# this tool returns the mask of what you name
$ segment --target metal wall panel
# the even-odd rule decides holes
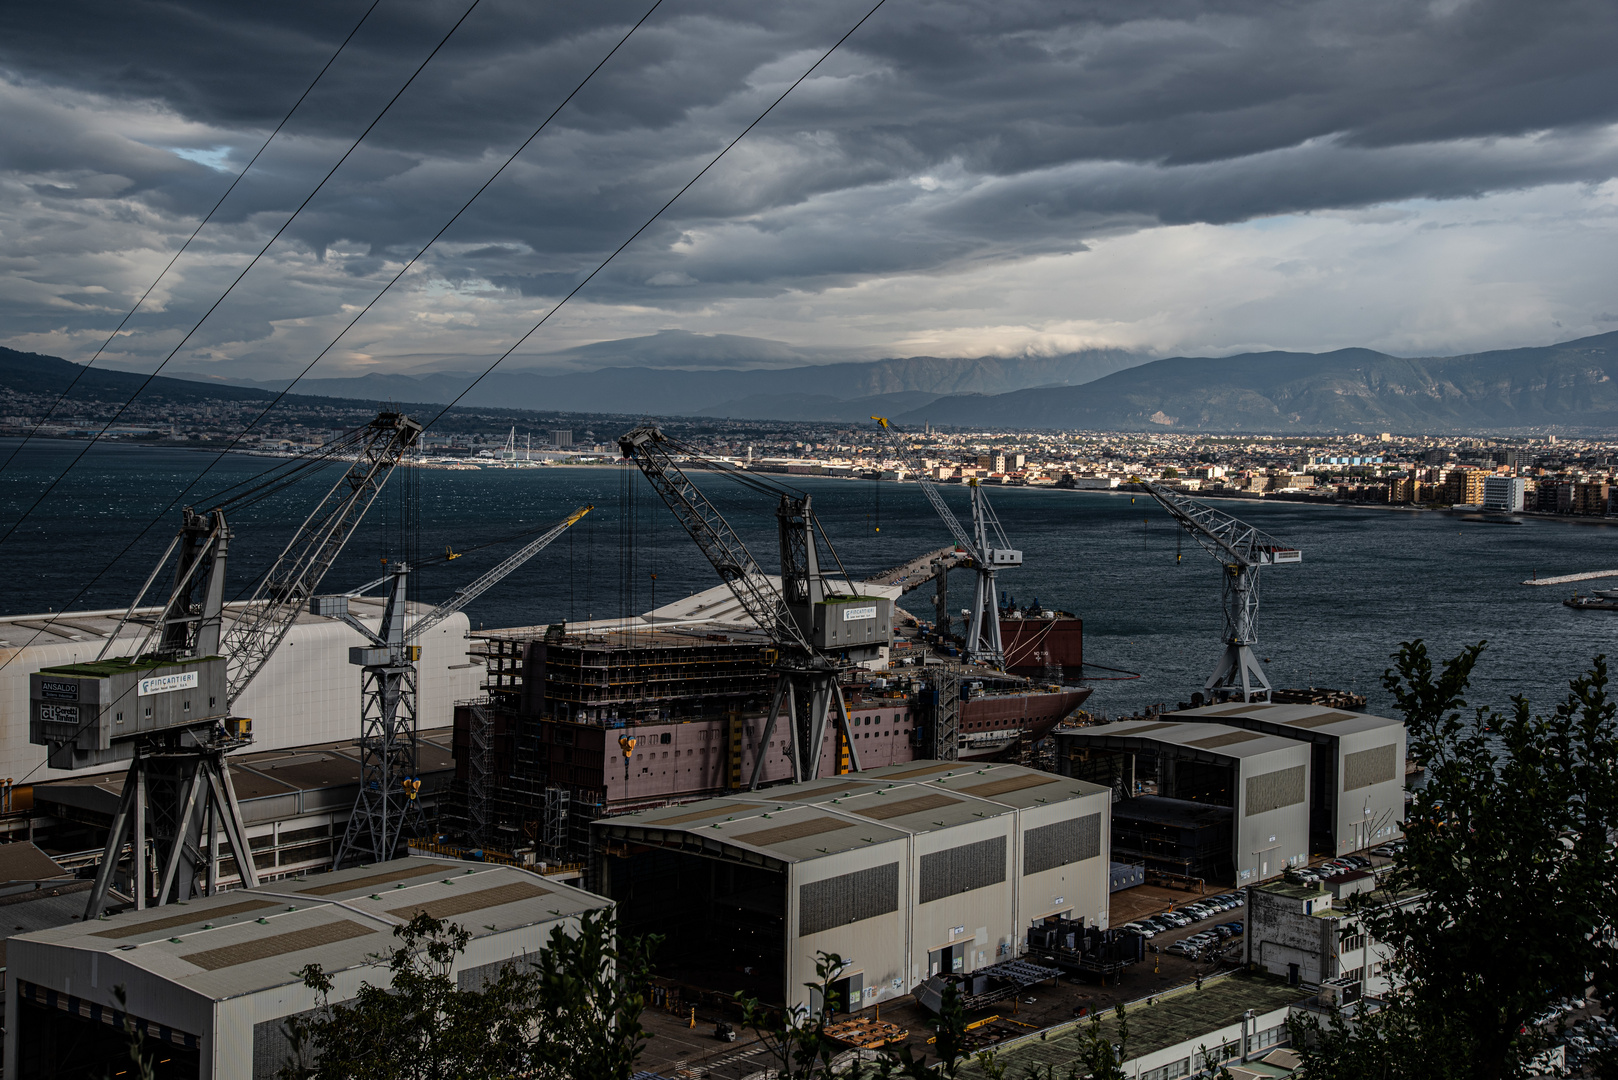
[[[799,937],[805,936],[898,911],[899,906],[898,887],[899,878],[898,863],[894,862],[800,885],[799,890]]]
[[[1063,821],[1027,830],[1025,834],[1023,868],[1024,876],[1092,858],[1100,854],[1101,826],[1101,814],[1092,814]]]
[[[1006,837],[1000,836],[920,856],[919,903],[926,903],[948,896],[974,890],[1002,882],[1006,879]]]
[[[1396,775],[1396,762],[1397,752],[1394,744],[1389,744],[1347,754],[1343,760],[1343,787],[1345,791],[1351,791],[1394,779]]]
[[[1304,802],[1306,797],[1306,766],[1299,765],[1246,778],[1245,816],[1252,816]]]

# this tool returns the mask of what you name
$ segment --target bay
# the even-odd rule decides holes
[[[1324,686],[1365,692],[1373,712],[1389,709],[1379,679],[1399,641],[1422,637],[1441,658],[1478,639],[1490,642],[1474,686],[1473,703],[1504,708],[1516,692],[1547,710],[1566,693],[1566,681],[1618,640],[1618,613],[1572,611],[1560,603],[1573,587],[1526,587],[1523,579],[1618,567],[1618,536],[1610,523],[1533,519],[1518,527],[1473,523],[1446,514],[1244,500],[1216,504],[1302,550],[1303,563],[1263,571],[1258,650],[1276,686]],[[466,608],[474,627],[538,626],[566,619],[622,618],[717,583],[717,577],[638,472],[619,466],[464,471],[414,470],[411,483],[391,482],[324,583],[326,592],[350,588],[380,575],[384,558],[419,557],[415,598],[437,604],[497,562],[533,533],[587,502],[597,508],[549,548]],[[1143,495],[996,487],[989,494],[1012,544],[1025,552],[1025,565],[1000,575],[1001,589],[1083,617],[1088,662],[1138,673],[1140,678],[1096,682],[1090,709],[1116,716],[1160,701],[1172,705],[1199,688],[1221,652],[1220,566]],[[0,614],[121,608],[144,580],[179,522],[177,508],[278,464],[261,457],[111,444],[95,446],[0,547]],[[807,493],[844,566],[859,578],[951,541],[916,485],[792,477]],[[338,472],[333,470],[234,515],[229,594],[245,595]],[[85,446],[75,441],[31,442],[0,475],[0,521],[10,525]],[[703,485],[767,570],[775,560],[774,507],[768,500],[727,481],[703,478]],[[969,574],[951,575],[953,609],[970,602]],[[932,617],[930,586],[902,602],[919,617]],[[945,485],[945,500],[966,519],[967,490]],[[404,496],[414,487],[415,528],[402,528]],[[18,441],[0,440],[0,455],[9,455]]]

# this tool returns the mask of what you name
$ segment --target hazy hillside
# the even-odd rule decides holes
[[[898,417],[901,422],[1062,429],[1251,432],[1380,430],[1435,433],[1539,428],[1594,429],[1618,428],[1618,332],[1549,346],[1445,357],[1405,359],[1358,348],[1322,354],[1272,352],[1217,358],[1169,358],[1117,372],[1083,386],[944,397]]]
[[[612,366],[596,370],[549,374],[520,370],[496,370],[465,398],[466,405],[578,412],[660,415],[705,415],[768,419],[842,419],[847,409],[826,411],[827,402],[850,402],[890,394],[944,395],[976,392],[994,394],[1040,385],[1084,383],[1141,361],[1140,355],[1118,350],[1096,350],[1055,356],[955,358],[916,357],[748,369],[685,369],[669,366],[678,359],[665,351],[655,366]],[[476,377],[473,371],[448,371],[419,376],[374,374],[352,378],[305,379],[298,384],[298,392],[333,397],[445,402],[452,400]],[[638,352],[628,347],[644,338],[587,346],[570,352],[603,356]],[[724,355],[739,364],[738,342],[751,339],[726,339]],[[779,361],[779,351],[762,350],[760,360]],[[914,409],[926,398],[908,398],[896,403]],[[263,382],[257,387],[274,389],[284,384]]]
[[[85,370],[82,366],[57,357],[0,347],[0,386],[21,394],[60,394],[79,377],[69,401],[73,402],[106,401],[123,401],[135,392],[147,378],[142,374],[95,368]],[[200,383],[186,379],[157,376],[142,395],[144,399],[189,402],[207,400],[267,400],[275,395],[265,390],[241,387],[223,383]]]

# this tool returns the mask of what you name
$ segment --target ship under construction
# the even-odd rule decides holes
[[[716,620],[669,625],[647,615],[630,622],[545,626],[473,632],[471,650],[486,666],[486,695],[455,708],[455,755],[459,780],[466,790],[469,822],[494,849],[538,847],[552,861],[578,852],[588,819],[747,789],[757,764],[763,785],[792,781],[789,737],[780,731],[763,740],[772,690],[773,645],[764,634],[721,616]],[[820,775],[846,774],[857,756],[861,769],[901,763],[918,758],[1018,761],[1089,696],[1090,688],[1045,683],[963,663],[923,637],[919,623],[902,613],[886,662],[842,674],[837,681],[850,718],[847,731],[820,747]],[[704,592],[685,602],[693,608],[720,598]]]
[[[548,860],[580,855],[587,820],[777,783],[800,781],[919,759],[1027,761],[1036,743],[1087,699],[1089,688],[1063,684],[1060,668],[1033,678],[1009,672],[1000,649],[992,576],[976,590],[985,604],[962,638],[895,606],[902,595],[936,581],[940,597],[950,568],[991,566],[1021,552],[944,548],[860,581],[821,563],[821,549],[837,561],[806,494],[746,475],[729,475],[777,500],[779,574],[766,573],[686,471],[716,464],[652,427],[625,434],[619,445],[713,564],[723,584],[634,618],[476,632],[472,648],[486,666],[485,695],[455,708],[457,777],[465,794],[468,833],[494,849],[536,848]]]

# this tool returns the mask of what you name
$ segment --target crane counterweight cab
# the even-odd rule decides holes
[[[892,638],[892,600],[882,597],[850,595],[837,595],[815,604],[810,629],[810,640],[815,649],[828,654],[845,654],[849,661],[858,662],[879,658],[881,647],[890,646]]]
[[[45,668],[30,675],[30,743],[49,746],[48,762],[53,769],[78,769],[134,759],[139,739],[221,723],[227,716],[225,660],[219,655],[186,659],[146,658],[133,662],[123,658]]]

